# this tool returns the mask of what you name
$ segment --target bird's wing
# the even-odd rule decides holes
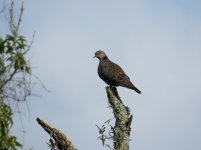
[[[113,76],[114,80],[118,82],[119,83],[124,80],[125,76],[124,72],[123,72],[120,70],[114,70],[114,72]]]
[[[102,79],[107,83],[109,84],[118,85],[122,82],[123,82],[124,79],[128,77],[127,76],[123,70],[120,66],[116,64],[111,61],[106,61],[102,62],[102,63],[99,69],[100,69],[99,74]]]
[[[111,69],[112,73],[110,73],[114,76],[112,76],[112,80],[118,84],[119,83],[124,82],[122,81],[126,78],[128,78],[124,71],[123,70],[120,66],[114,63],[112,63],[112,71]]]

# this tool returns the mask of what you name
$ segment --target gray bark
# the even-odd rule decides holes
[[[77,150],[72,143],[66,136],[66,135],[59,130],[55,128],[52,127],[44,121],[39,118],[36,119],[37,121],[42,127],[53,139],[50,139],[50,144],[48,144],[51,148],[52,149],[58,148],[60,150]]]
[[[129,139],[131,128],[132,117],[133,117],[130,113],[130,111],[128,107],[124,106],[124,105],[121,100],[115,87],[106,87],[107,97],[108,95],[108,101],[110,105],[113,110],[114,116],[116,120],[114,128],[114,149],[117,150],[129,150]]]

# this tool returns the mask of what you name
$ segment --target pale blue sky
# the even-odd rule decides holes
[[[110,59],[121,66],[140,90],[142,91],[141,96],[128,89],[119,87],[118,91],[125,105],[129,106],[134,116],[132,124],[131,140],[130,144],[132,150],[201,150],[201,144],[201,30],[201,1],[195,0],[174,0],[167,1],[151,0],[137,0],[133,1],[111,0],[96,0],[92,1],[68,0],[53,1],[47,0],[24,0],[25,11],[21,28],[21,32],[30,38],[35,30],[36,32],[33,46],[30,53],[34,74],[37,74],[51,92],[47,93],[37,86],[34,92],[41,94],[41,98],[33,97],[28,102],[30,113],[23,118],[25,128],[27,132],[25,135],[25,147],[28,148],[33,146],[35,150],[48,149],[45,143],[50,138],[34,120],[38,117],[44,119],[54,126],[65,132],[77,147],[84,150],[89,149],[103,150],[101,143],[97,139],[98,135],[98,131],[95,125],[102,125],[102,123],[113,116],[111,110],[107,108],[108,104],[105,90],[106,84],[98,78],[97,72],[98,60],[93,58],[95,51],[101,49],[105,51]],[[4,34],[7,28],[8,13],[2,13],[0,19],[1,26],[0,32]],[[18,115],[16,118],[16,123],[14,127],[13,133],[21,137],[21,128]],[[21,106],[27,114],[27,106]]]

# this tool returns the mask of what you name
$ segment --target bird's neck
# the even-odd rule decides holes
[[[107,60],[108,60],[110,59],[106,56],[101,59],[102,61]]]

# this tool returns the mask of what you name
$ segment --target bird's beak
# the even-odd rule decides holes
[[[95,58],[97,56],[92,57]]]

